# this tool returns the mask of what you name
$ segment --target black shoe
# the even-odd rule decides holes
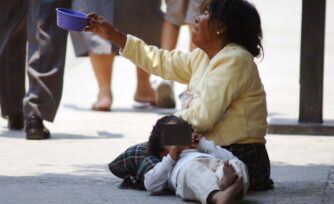
[[[24,125],[23,113],[17,113],[13,115],[9,115],[7,118],[8,120],[8,129],[13,130],[19,130],[23,129]]]
[[[43,120],[35,115],[33,115],[26,118],[26,124],[25,128],[26,134],[26,139],[31,140],[37,140],[46,139],[50,138],[50,131],[44,126],[43,121]]]

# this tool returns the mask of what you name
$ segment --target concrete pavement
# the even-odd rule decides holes
[[[122,190],[116,188],[120,180],[107,171],[107,164],[127,147],[146,140],[153,124],[162,115],[171,114],[177,110],[156,109],[147,111],[137,111],[131,108],[131,104],[135,85],[135,68],[129,61],[121,58],[116,59],[113,79],[114,103],[112,112],[102,113],[89,111],[90,107],[95,99],[97,90],[95,79],[88,60],[73,57],[72,45],[68,44],[68,49],[63,98],[54,124],[46,123],[52,133],[52,139],[41,141],[25,141],[23,131],[7,131],[5,120],[0,119],[0,204],[14,204],[27,203],[42,204],[46,203],[55,204],[63,203],[80,204],[120,203],[125,204],[140,203],[184,203],[173,195],[150,196],[146,191]],[[267,146],[272,165],[272,177],[275,182],[275,189],[263,192],[249,193],[243,202],[253,204],[272,203],[287,204],[294,203],[327,204],[334,203],[334,136],[267,135]],[[254,0],[262,17],[264,36],[265,57],[259,64],[260,71],[268,96],[269,119],[277,117],[298,118],[298,89],[300,26],[301,1],[291,1],[285,0],[277,2],[261,0]],[[334,61],[332,57],[334,53],[333,26],[333,12],[328,12],[326,48],[324,104],[324,120],[334,119],[334,68]],[[187,30],[183,28],[179,45],[179,49],[187,49]],[[176,84],[176,95],[184,89],[183,85]],[[334,3],[328,1],[328,11],[334,10]]]

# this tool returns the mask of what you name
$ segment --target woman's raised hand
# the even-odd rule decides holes
[[[98,15],[94,13],[89,13],[88,15],[89,21],[88,19],[88,24],[85,28],[84,31],[89,32],[93,32],[104,38],[113,42],[123,49],[125,45],[126,41],[126,36],[122,33],[118,31],[115,27],[108,22],[101,16]]]
[[[88,15],[89,21],[88,19],[88,24],[85,28],[84,31],[93,32],[97,34],[106,39],[111,40],[111,36],[114,29],[115,31],[115,29],[111,24],[104,20],[105,19],[101,16],[96,15],[98,14],[93,13],[89,13]]]

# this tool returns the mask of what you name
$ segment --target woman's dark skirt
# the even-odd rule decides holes
[[[250,184],[249,191],[255,191],[271,189],[274,187],[273,181],[270,177],[270,163],[268,155],[266,148],[264,144],[234,144],[227,146],[221,146],[230,151],[242,161],[245,163],[248,168],[249,175],[250,179]]]

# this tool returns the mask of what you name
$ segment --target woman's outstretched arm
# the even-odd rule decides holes
[[[105,20],[102,16],[98,16],[98,15],[94,13],[90,13],[88,14],[89,22],[88,20],[88,25],[86,26],[84,31],[93,32],[108,40],[112,41],[114,43],[122,49],[125,47],[126,41],[126,35],[123,33],[119,31],[112,25]]]
[[[179,51],[176,50],[171,52],[167,50],[157,48],[157,47],[148,45],[143,41],[133,36],[127,35],[123,33],[118,30],[112,25],[103,19],[103,17],[93,13],[88,14],[89,22],[84,31],[93,32],[106,39],[111,41],[115,44],[121,48],[121,55],[131,60],[135,64],[145,70],[146,72],[160,76],[165,79],[177,81],[181,83],[189,83],[193,71],[191,64],[192,58],[192,54]]]

